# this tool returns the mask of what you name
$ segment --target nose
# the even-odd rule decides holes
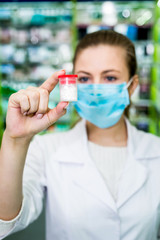
[[[101,77],[97,75],[98,76],[95,75],[93,79],[93,83],[95,84],[99,84],[102,83]]]

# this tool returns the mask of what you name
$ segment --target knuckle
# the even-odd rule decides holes
[[[45,95],[43,96],[48,96],[48,92],[47,89],[40,89],[41,94]]]
[[[21,94],[19,91],[15,93],[14,93],[9,97],[9,101],[13,101],[19,98],[20,98]]]
[[[37,87],[29,86],[28,85],[27,90],[35,90],[36,88]]]
[[[32,98],[35,102],[38,98],[39,100],[39,92],[37,91],[29,91],[29,95],[31,99]]]
[[[21,96],[21,100],[24,101],[28,100],[27,96],[23,94]]]
[[[9,101],[12,101],[15,97],[16,93],[14,93],[9,97]]]
[[[20,90],[16,93],[24,94],[25,92],[25,90],[23,89]]]
[[[34,100],[35,100],[39,99],[39,92],[35,91],[32,96]]]
[[[53,110],[53,113],[57,118],[58,114],[56,106]]]
[[[57,119],[58,119],[66,113],[66,109],[62,109],[64,110],[61,112],[57,111],[57,108],[54,108],[55,115]]]

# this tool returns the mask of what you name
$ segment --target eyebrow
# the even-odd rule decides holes
[[[104,74],[110,72],[114,72],[112,71],[116,72],[119,72],[120,74],[120,71],[115,69],[108,69],[110,70],[106,70],[101,73]]]
[[[90,75],[90,73],[83,71],[78,71],[77,74],[82,73],[87,74],[85,75]]]
[[[101,73],[104,74],[110,72],[111,72],[115,71],[113,72],[119,72],[120,74],[120,71],[115,69],[108,69],[110,70],[106,70]],[[77,74],[82,73],[87,74],[85,75],[90,75],[90,73],[83,71],[78,71]]]

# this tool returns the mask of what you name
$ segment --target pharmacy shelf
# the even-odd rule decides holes
[[[150,98],[149,94],[150,88],[150,70],[152,63],[153,48],[152,35],[152,29],[154,22],[154,10],[155,4],[151,1],[110,1],[107,3],[113,3],[109,6],[113,9],[113,4],[119,24],[107,24],[106,18],[103,18],[104,10],[107,5],[106,1],[42,1],[35,1],[31,3],[30,1],[23,2],[7,1],[0,1],[0,22],[2,23],[3,29],[16,30],[16,39],[7,40],[8,42],[4,43],[7,32],[3,32],[0,27],[0,51],[2,54],[1,47],[7,46],[7,44],[13,47],[13,53],[19,50],[18,55],[18,62],[14,60],[15,54],[11,55],[7,58],[0,59],[0,64],[2,72],[2,89],[5,101],[5,110],[7,105],[7,98],[13,91],[17,91],[21,88],[25,88],[29,85],[38,86],[45,80],[45,76],[41,76],[41,71],[36,79],[34,73],[39,72],[42,67],[49,70],[42,70],[46,73],[64,68],[67,69],[67,73],[71,73],[72,65],[72,59],[73,51],[77,43],[81,37],[88,32],[95,31],[99,29],[103,29],[111,28],[122,33],[126,33],[128,27],[134,28],[137,33],[133,35],[133,39],[131,39],[135,44],[137,53],[138,61],[140,64],[139,72],[141,88],[140,88],[133,106],[137,109],[136,115],[131,117],[134,119],[138,114],[143,115],[143,109],[150,109]],[[18,37],[27,33],[29,37],[33,28],[39,30],[44,28],[55,34],[56,32],[67,28],[69,32],[69,38],[64,41],[63,42],[59,36],[59,40],[54,42],[43,41],[34,39],[37,34],[33,34],[34,37],[32,42],[29,38],[20,44]],[[32,52],[37,49],[45,51],[53,52],[53,55],[56,55],[55,49],[59,49],[62,45],[66,45],[62,51],[68,46],[68,54],[71,56],[66,59],[59,57],[59,64],[53,63],[48,59],[45,63],[44,58],[37,57],[39,59],[31,61],[30,57],[31,55],[35,56],[38,54],[29,53],[30,47]],[[26,9],[36,15],[35,19],[30,16],[29,20],[25,21]],[[67,127],[67,120],[63,118],[63,122],[60,128],[63,129],[63,123],[66,129]],[[21,55],[26,55],[23,59],[19,59]],[[139,19],[138,24],[132,19]],[[8,55],[4,52],[0,57]],[[70,121],[70,117],[68,114],[68,122]],[[69,110],[72,116],[72,109]],[[40,19],[42,23],[39,23],[38,19]],[[19,10],[23,8],[23,12]],[[3,14],[1,10],[5,10]],[[5,15],[6,19],[2,19]],[[52,55],[50,59],[54,59]],[[147,114],[146,116],[146,123],[147,121]]]

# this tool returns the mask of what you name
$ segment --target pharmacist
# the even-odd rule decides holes
[[[41,212],[44,194],[46,194],[46,240],[152,240],[156,240],[160,223],[160,141],[158,137],[139,131],[129,123],[124,114],[125,110],[129,104],[130,98],[138,84],[138,77],[136,73],[136,60],[134,47],[130,40],[118,33],[108,30],[103,30],[85,36],[78,45],[74,56],[74,73],[78,75],[78,101],[74,103],[76,110],[82,118],[75,127],[67,132],[38,136],[34,135],[47,128],[66,113],[67,101],[61,102],[53,109],[48,109],[48,103],[49,95],[58,82],[58,75],[64,75],[64,71],[56,72],[39,87],[30,87],[25,90],[21,90],[10,97],[6,121],[6,129],[4,133],[0,156],[0,240],[8,235],[24,228],[37,219]]]

